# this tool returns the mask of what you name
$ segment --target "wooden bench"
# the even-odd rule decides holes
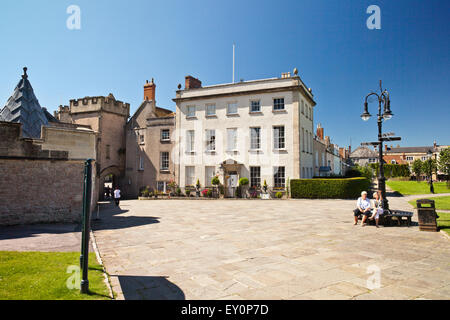
[[[387,212],[380,216],[380,222],[384,225],[393,225],[395,220],[397,221],[397,225],[400,226],[405,223],[408,227],[411,225],[411,219],[413,215],[413,212],[408,211],[394,210],[390,210]]]
[[[386,226],[386,225],[390,226],[394,225],[394,221],[397,221],[397,225],[400,226],[405,223],[408,227],[411,225],[411,219],[413,215],[413,212],[397,210],[388,210],[390,211],[384,213],[384,214],[380,215],[379,224]],[[366,223],[373,224],[376,222],[373,220],[368,219],[367,218]],[[358,220],[362,219],[363,215],[358,216]]]

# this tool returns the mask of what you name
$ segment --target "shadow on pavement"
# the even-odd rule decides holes
[[[176,285],[169,281],[168,281],[166,277],[154,276],[117,276],[125,299],[128,300],[185,300],[185,295],[181,289]]]
[[[60,234],[77,232],[81,231],[81,225],[73,224],[61,224],[42,224],[24,225],[8,226],[4,226],[0,227],[0,240],[15,239],[26,238],[31,237],[35,237],[41,234]]]
[[[129,216],[120,216],[130,210],[125,210],[118,206],[113,203],[100,203],[100,220],[95,220],[97,214],[94,209],[93,215],[92,230],[98,230],[121,229],[150,224],[159,223],[159,217],[151,217]]]

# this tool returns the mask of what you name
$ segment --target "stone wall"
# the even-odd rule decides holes
[[[95,132],[91,132],[72,130],[73,138],[70,130],[53,128],[43,135],[44,139],[26,139],[21,136],[21,123],[0,122],[0,175],[1,179],[0,188],[0,225],[8,225],[38,223],[77,222],[81,221],[84,166],[85,158],[95,154]],[[95,181],[95,171],[93,171],[93,181]],[[71,143],[76,140],[76,147]],[[44,145],[49,149],[43,149]],[[93,184],[93,190],[97,186]],[[93,198],[93,203],[97,200]],[[58,138],[60,134],[62,139]]]
[[[0,225],[8,225],[38,223],[73,222],[81,221],[84,161],[52,160],[0,159],[0,175],[2,179],[0,186]]]

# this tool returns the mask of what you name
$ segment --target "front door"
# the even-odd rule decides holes
[[[237,185],[238,178],[237,173],[233,172],[228,175],[227,182],[227,197],[235,197],[235,192]]]

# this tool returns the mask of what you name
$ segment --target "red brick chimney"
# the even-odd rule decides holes
[[[316,134],[319,139],[322,140],[324,139],[324,130],[321,126],[321,124],[318,124],[317,127]]]
[[[187,90],[197,88],[201,88],[202,86],[202,84],[200,80],[189,75],[185,77],[185,90]]]
[[[155,85],[154,80],[153,78],[151,83],[147,80],[145,85],[144,86],[144,100],[149,101],[155,101],[156,91],[156,83]]]

